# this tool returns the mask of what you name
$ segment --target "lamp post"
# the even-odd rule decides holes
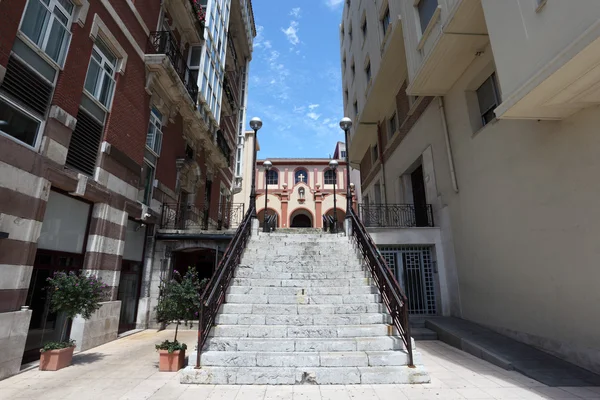
[[[263,220],[263,232],[268,232],[270,231],[268,225],[267,226],[268,218],[267,220],[268,214],[267,210],[268,204],[268,175],[273,163],[267,160],[263,162],[263,166],[265,171],[265,204]]]
[[[345,159],[346,165],[346,187],[347,191],[346,198],[346,219],[350,218],[351,214],[352,202],[352,196],[350,188],[350,174],[349,153],[348,136],[348,132],[352,126],[352,121],[349,117],[344,117],[339,124],[341,129],[344,130],[345,136],[345,141],[346,155]]]
[[[333,210],[334,216],[333,214],[334,225],[332,229],[332,233],[337,233],[337,223],[338,225],[337,216],[336,191],[337,176],[337,172],[338,162],[335,160],[330,160],[329,165],[330,169],[334,172],[333,189],[333,198],[334,206]]]
[[[257,146],[257,133],[261,128],[263,124],[260,118],[255,117],[251,119],[250,124],[251,129],[253,129],[254,133],[254,147],[253,152],[252,175],[251,186],[250,201],[249,205],[252,210],[252,218],[256,218],[256,186],[255,188],[256,180],[256,168]]]

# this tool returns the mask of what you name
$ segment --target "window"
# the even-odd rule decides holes
[[[388,137],[392,137],[396,131],[397,127],[396,113],[395,113],[390,117],[389,122],[389,130]]]
[[[344,92],[344,97],[346,104],[348,101],[349,93],[347,89]]]
[[[143,192],[140,192],[143,196],[141,200],[144,205],[150,205],[152,197],[153,186],[155,171],[155,167],[145,158],[142,170],[142,174]]]
[[[324,172],[324,184],[329,185],[335,184],[337,183],[336,174],[334,170],[330,169],[329,169]]]
[[[295,172],[295,184],[301,183],[305,183],[308,184],[308,174],[307,170],[303,169],[300,169]]]
[[[372,147],[372,160],[374,161],[378,160],[379,156],[378,148],[378,144],[374,144]]]
[[[366,40],[367,34],[367,23],[366,16],[361,26],[361,30],[363,35],[363,39]]]
[[[158,156],[160,155],[162,142],[162,116],[157,110],[153,108],[150,114],[150,119],[147,136],[146,146]]]
[[[495,118],[494,110],[499,105],[500,99],[497,88],[495,72],[476,90],[481,118],[484,127]]]
[[[353,61],[351,67],[352,79],[354,79],[355,75],[355,65]]]
[[[345,54],[343,57],[343,71],[345,72],[347,67],[346,56]]]
[[[345,150],[341,151],[341,158],[345,159],[346,158],[346,154],[347,154]]]
[[[268,185],[278,185],[278,171],[272,169],[268,171],[266,179]]]
[[[422,33],[423,31],[424,33],[432,17],[438,6],[438,0],[420,0],[417,6]]]
[[[388,30],[390,23],[390,15],[389,6],[388,6],[380,22],[381,22],[381,24],[384,37],[385,36]]]
[[[546,5],[547,0],[535,0],[535,2],[536,12],[540,12],[545,5]]]
[[[371,68],[370,61],[368,61],[366,66],[365,69],[365,73],[367,81],[367,83],[371,81]]]
[[[353,105],[354,111],[354,113],[357,117],[358,113],[358,103],[356,100]]]
[[[191,83],[198,84],[198,80],[200,65],[202,50],[202,46],[195,46],[190,49],[189,54],[188,66],[189,68],[188,82],[185,83]]]
[[[26,36],[56,63],[62,67],[64,63],[71,36],[70,27],[72,20],[74,5],[68,0],[29,0],[24,15],[21,25],[20,30]]]
[[[109,110],[111,104],[115,86],[115,74],[117,63],[117,59],[108,49],[101,40],[97,40],[93,46],[92,55],[89,66],[84,87],[86,91]]]
[[[350,25],[349,27],[348,36],[349,34],[350,43],[351,43],[353,38],[352,25]]]
[[[12,104],[0,98],[0,132],[16,139],[30,146],[35,146],[37,139],[40,126],[40,121],[36,119],[12,105]]]

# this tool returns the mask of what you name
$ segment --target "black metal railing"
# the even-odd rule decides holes
[[[216,224],[210,222],[209,215],[209,208],[205,206],[198,207],[190,205],[183,205],[175,203],[163,203],[160,224],[160,229],[177,229],[181,230],[196,229],[206,230],[211,229],[219,230],[224,228],[228,229],[233,226],[239,225],[243,219],[245,206],[243,203],[238,203],[224,204],[220,206],[219,218]]]
[[[352,227],[352,236],[360,252],[364,262],[371,273],[371,277],[378,288],[383,302],[386,306],[391,316],[393,324],[397,330],[404,344],[409,356],[409,366],[414,366],[410,328],[408,318],[408,309],[407,298],[392,271],[372,240],[365,227],[353,209],[351,209],[350,216]]]
[[[217,145],[222,153],[226,159],[229,167],[229,165],[231,160],[231,150],[227,142],[222,130],[218,130],[217,132],[216,139]]]
[[[267,215],[266,219],[266,223],[268,228],[268,231],[271,232],[275,231],[277,227],[277,215],[275,214],[270,214],[272,215]]]
[[[236,104],[235,98],[233,94],[231,86],[226,76],[224,79],[223,87],[223,91],[225,94],[229,103],[230,107],[231,108],[234,113],[236,109]]]
[[[391,205],[377,204],[371,205],[359,204],[359,218],[366,227],[393,227],[397,228],[420,227],[434,227],[432,206],[429,204],[420,205],[410,204],[395,204]]]
[[[198,95],[198,88],[196,79],[198,75],[190,72],[185,59],[179,49],[177,42],[169,31],[157,31],[150,34],[146,51],[147,54],[165,54],[169,59],[175,71],[184,85],[194,104],[196,104]]]
[[[197,20],[197,28],[199,33],[202,38],[205,25],[206,19],[206,14],[207,0],[189,0],[190,5],[191,4],[194,15]]]
[[[337,220],[337,230],[334,230],[334,226],[336,226],[334,219],[332,215],[323,215],[322,219],[323,219],[323,232],[338,233],[343,232],[344,228],[343,224],[343,220],[341,221]]]
[[[201,296],[201,304],[199,312],[198,337],[197,350],[196,368],[200,368],[201,354],[211,328],[214,324],[215,319],[221,305],[224,301],[228,289],[236,268],[239,264],[247,243],[251,235],[253,210],[251,207],[246,214],[224,254],[216,270]]]

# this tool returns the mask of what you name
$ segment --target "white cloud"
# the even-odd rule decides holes
[[[337,9],[342,3],[343,5],[343,0],[325,0],[325,4],[330,8],[333,9]]]
[[[271,49],[272,47],[271,41],[267,40],[263,42],[263,45],[265,49]]]
[[[263,35],[264,27],[260,25],[256,25],[256,36],[253,41],[253,44],[254,48],[259,48],[263,47],[264,43],[264,37]],[[270,46],[270,41],[269,44]]]
[[[313,111],[315,109],[319,107],[319,104],[311,104],[308,106],[309,110]]]
[[[286,29],[281,29],[282,31],[286,36],[288,40],[291,44],[295,46],[296,45],[300,42],[300,40],[297,34],[298,30],[298,25],[300,24],[296,21],[293,20],[290,22],[290,26]]]
[[[321,115],[314,112],[309,112],[311,113],[306,114],[307,117],[315,121],[319,119]]]
[[[301,8],[299,7],[297,7],[292,9],[289,15],[295,17],[295,18],[299,18],[301,14]]]

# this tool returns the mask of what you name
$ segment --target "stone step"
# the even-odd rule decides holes
[[[362,294],[379,294],[378,290],[375,286],[367,285],[363,285],[361,286],[343,286],[337,287],[333,286],[327,287],[309,287],[305,288],[291,287],[277,287],[267,286],[263,287],[255,286],[230,286],[228,290],[228,294],[264,295],[286,295],[290,296],[303,295],[339,295]]]
[[[397,350],[404,351],[405,347],[401,338],[394,336],[379,336],[375,337],[358,337],[336,338],[250,338],[228,337],[209,337],[206,342],[204,347],[204,351],[263,351],[267,350],[277,352],[335,352],[339,351],[343,352],[362,351],[388,351]]]
[[[325,258],[315,259],[314,257],[302,256],[295,257],[287,256],[285,258],[271,257],[257,257],[243,256],[241,260],[241,266],[253,267],[262,266],[311,266],[323,268],[325,269],[338,266],[346,266],[361,267],[362,263],[356,258],[338,259],[340,258]],[[304,272],[306,271],[288,271],[291,272]],[[306,272],[311,272],[309,269]]]
[[[218,337],[227,337],[242,338],[246,337],[255,338],[326,338],[359,337],[388,336],[392,331],[391,325],[381,324],[374,324],[370,325],[342,325],[338,326],[326,325],[310,325],[304,326],[282,325],[218,325],[213,327],[209,333],[209,336]]]
[[[239,385],[246,384],[284,384],[288,385],[299,384],[403,384],[426,383],[431,381],[425,369],[421,366],[410,368],[406,366],[358,367],[225,367],[208,366],[204,368],[196,369],[191,365],[181,371],[180,382],[184,384],[235,384]]]
[[[438,340],[438,335],[436,332],[425,327],[411,327],[411,333],[412,337],[416,340],[422,341],[429,340]]]
[[[252,268],[237,268],[234,274],[236,278],[270,279],[284,280],[297,279],[311,280],[322,279],[337,279],[364,278],[371,277],[371,273],[366,271],[363,269],[355,271],[337,271],[315,272],[261,272],[253,271]]]
[[[220,313],[227,314],[246,314],[269,315],[313,315],[352,314],[375,313],[387,313],[386,306],[380,303],[356,304],[326,305],[320,304],[313,305],[311,304],[244,304],[226,303],[221,306]]]
[[[365,351],[343,352],[291,352],[239,351],[206,351],[201,354],[201,366],[268,367],[341,367],[394,366],[400,366],[409,364],[408,352],[403,351]],[[414,364],[421,364],[419,352],[413,352]],[[194,360],[195,356],[190,358]]]
[[[336,295],[319,295],[315,294],[295,295],[268,295],[246,294],[227,294],[225,298],[225,303],[250,304],[322,304],[326,305],[343,304],[360,304],[377,303],[381,302],[381,296],[378,294],[358,294]]]
[[[338,314],[333,315],[329,314],[312,315],[306,314],[299,315],[277,314],[232,314],[222,313],[217,315],[215,322],[216,325],[292,325],[300,326],[309,325],[357,325],[380,324],[391,324],[391,318],[389,314],[385,313]]]
[[[298,287],[302,288],[315,287],[320,287],[359,286],[370,285],[372,281],[371,278],[359,278],[337,279],[332,278],[322,279],[267,279],[245,278],[234,278],[232,281],[232,285],[239,286],[258,286],[281,287]]]
[[[366,272],[360,264],[320,265],[308,265],[291,263],[289,264],[261,264],[241,265],[236,269],[235,274],[240,277],[245,276],[261,276],[268,273],[273,274],[283,274],[306,273],[320,274],[349,273],[360,274]]]

